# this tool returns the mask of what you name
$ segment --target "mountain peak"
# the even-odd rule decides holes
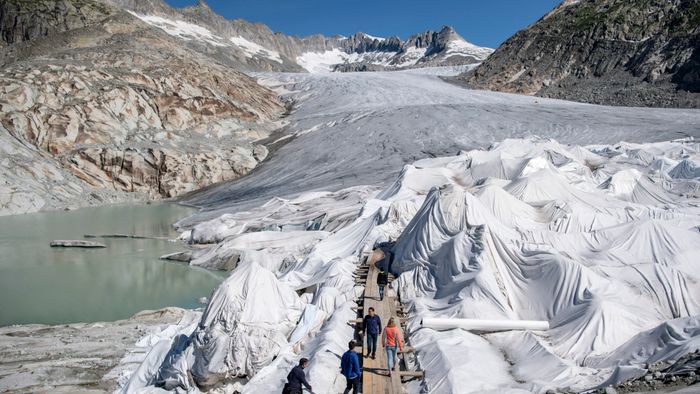
[[[210,9],[210,8],[206,2],[205,0],[198,0],[197,8],[198,7],[206,9]]]

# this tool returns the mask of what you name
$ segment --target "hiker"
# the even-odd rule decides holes
[[[308,366],[309,360],[306,358],[301,358],[298,365],[293,368],[287,377],[288,383],[286,383],[284,387],[283,394],[302,394],[302,384],[310,392],[312,392],[312,387],[308,382],[304,370]]]
[[[403,351],[403,342],[400,331],[396,325],[395,318],[391,317],[388,322],[386,327],[382,335],[382,345],[386,348],[388,363],[388,374],[391,378],[394,362],[398,367],[398,362],[397,349]]]
[[[356,342],[352,340],[348,343],[349,350],[342,355],[341,362],[341,372],[346,378],[346,388],[343,394],[348,394],[352,388],[354,394],[358,394],[360,386],[360,381],[361,371],[358,354],[353,350],[356,346]]]
[[[381,324],[381,320],[379,316],[375,314],[375,310],[372,306],[368,310],[368,315],[365,316],[363,320],[363,330],[366,334],[367,350],[368,348],[366,357],[376,358],[376,354],[377,340],[379,335],[382,331]]]
[[[388,276],[386,272],[385,272],[383,268],[380,268],[380,271],[377,276],[377,282],[379,289],[380,301],[382,301],[384,297],[385,286],[388,284]]]

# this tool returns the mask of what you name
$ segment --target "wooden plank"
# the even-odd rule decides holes
[[[362,382],[363,386],[362,393],[375,393],[398,394],[404,392],[401,381],[401,375],[397,370],[390,379],[388,376],[386,351],[381,345],[381,338],[379,338],[376,359],[368,358],[364,357],[366,346],[366,339],[363,334],[362,353],[363,373]],[[362,311],[366,310],[370,307],[374,308],[376,314],[380,316],[383,326],[388,322],[389,317],[397,317],[396,303],[394,297],[385,296],[384,300],[379,301],[378,287],[376,281],[378,270],[375,265],[377,261],[383,259],[383,253],[376,249],[367,259],[369,269],[367,273],[366,279],[361,280],[361,284],[365,285]],[[359,328],[362,321],[361,317],[350,321]],[[408,352],[410,348],[406,347],[403,352]],[[402,330],[400,324],[398,329]],[[403,332],[401,336],[405,339]]]
[[[402,376],[417,377],[424,378],[425,374],[425,372],[423,371],[400,371],[399,373],[401,377]]]

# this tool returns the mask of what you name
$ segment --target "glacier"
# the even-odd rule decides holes
[[[279,138],[288,139],[262,167],[241,180],[202,191],[187,201],[203,209],[180,223],[182,239],[205,247],[192,262],[206,266],[224,263],[231,275],[214,293],[196,325],[189,319],[156,339],[147,360],[124,388],[124,392],[159,392],[154,383],[165,380],[182,390],[197,391],[195,384],[246,393],[281,391],[287,373],[300,357],[310,357],[309,379],[316,392],[341,392],[345,384],[338,372],[338,359],[353,331],[346,321],[355,317],[354,301],[362,290],[353,280],[354,267],[380,244],[394,257],[383,261],[397,277],[390,291],[399,294],[411,316],[407,324],[408,339],[416,351],[415,366],[425,371],[425,380],[407,385],[408,392],[545,392],[551,389],[586,391],[644,375],[649,363],[671,360],[700,349],[700,279],[697,256],[700,239],[700,197],[695,169],[700,164],[700,111],[606,107],[530,97],[468,90],[441,80],[439,71],[413,72],[314,75],[260,74],[260,80],[297,104]],[[438,331],[420,326],[421,317],[547,320],[550,330],[477,333],[460,330]]]

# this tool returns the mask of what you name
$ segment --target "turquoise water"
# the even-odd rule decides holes
[[[223,279],[221,274],[179,263],[159,260],[161,255],[182,250],[182,244],[162,240],[140,239],[91,239],[108,245],[103,249],[51,248],[49,242],[55,239],[83,239],[83,234],[101,234],[120,233],[156,236],[176,237],[169,225],[194,211],[188,208],[172,204],[154,204],[139,206],[125,205],[0,217],[0,326],[13,324],[38,323],[54,324],[76,322],[108,321],[126,318],[141,310],[174,306],[193,308],[198,306],[198,297],[208,296]]]

